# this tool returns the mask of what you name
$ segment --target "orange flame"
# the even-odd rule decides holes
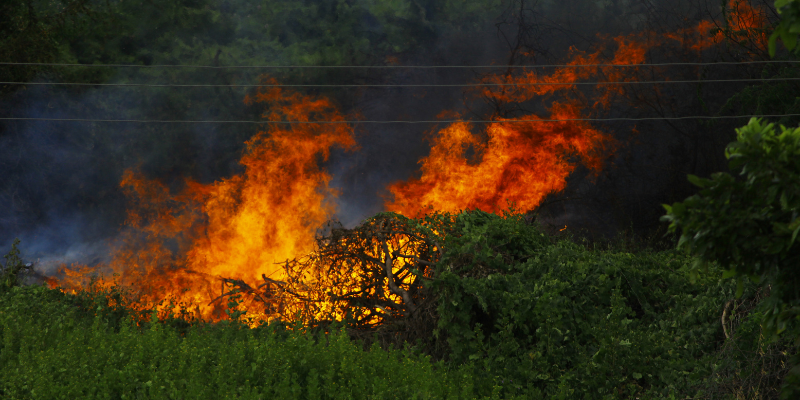
[[[583,123],[576,121],[545,122],[536,117],[525,117],[526,122],[497,122],[485,129],[489,139],[485,144],[479,141],[467,122],[456,123],[442,130],[434,140],[430,155],[421,162],[422,178],[394,184],[389,188],[396,198],[386,207],[412,217],[424,214],[429,204],[437,210],[452,211],[477,208],[489,212],[496,212],[505,207],[507,200],[528,211],[537,207],[547,194],[563,190],[567,176],[575,169],[575,163],[570,160],[570,155],[576,155],[593,170],[599,170],[606,153],[605,145],[611,141],[607,136]],[[560,120],[579,118],[577,106],[555,104],[552,117]],[[472,163],[465,153],[471,147],[482,156],[480,162]]]
[[[232,284],[256,288],[263,273],[265,284],[300,278],[307,281],[295,286],[309,288],[306,293],[315,300],[315,313],[326,313],[340,319],[346,310],[324,299],[331,294],[344,294],[361,290],[366,281],[355,272],[367,267],[348,260],[338,261],[336,273],[324,272],[311,256],[305,258],[308,276],[288,277],[275,263],[315,251],[315,232],[333,214],[336,191],[329,187],[331,177],[318,164],[329,157],[331,147],[355,148],[352,128],[343,123],[281,124],[286,121],[342,121],[346,120],[328,100],[271,87],[245,99],[245,104],[264,103],[267,128],[248,141],[241,161],[244,173],[208,185],[187,181],[177,190],[157,181],[147,179],[134,171],[126,171],[120,184],[131,202],[125,230],[112,262],[100,268],[62,269],[61,279],[47,281],[68,289],[84,288],[92,274],[104,269],[116,273],[115,282],[134,289],[142,306],[153,305],[164,299],[196,306],[197,317],[213,320],[224,318],[225,307],[220,300]],[[605,40],[606,46],[589,53],[570,48],[568,65],[547,74],[531,71],[486,76],[483,83],[511,84],[507,86],[489,86],[476,93],[498,105],[538,101],[547,104],[548,116],[527,115],[510,117],[497,112],[488,125],[478,128],[465,120],[441,129],[432,139],[431,153],[421,161],[421,177],[390,185],[392,196],[385,207],[411,217],[424,215],[430,208],[451,212],[475,208],[495,213],[511,202],[524,211],[536,209],[547,195],[565,189],[567,177],[580,165],[597,174],[617,146],[611,137],[582,119],[608,109],[617,99],[627,97],[626,86],[612,83],[637,80],[649,50],[666,44],[701,53],[727,39],[743,38],[766,49],[765,13],[744,0],[728,0],[727,24],[722,29],[707,20],[678,32],[659,34],[649,32]],[[419,256],[407,237],[398,236],[388,239],[363,241],[364,251],[379,263],[395,258],[388,270],[397,275],[396,285],[412,290],[411,255]],[[381,295],[390,303],[403,304],[402,291],[370,287],[368,294]],[[381,315],[365,310],[365,323],[371,323],[401,311],[380,306]],[[311,286],[321,281],[335,282],[334,290]],[[576,85],[590,79],[601,83],[592,87]],[[623,68],[595,64],[629,65]],[[401,257],[394,254],[401,250],[409,252]],[[268,308],[259,317],[270,317]]]
[[[282,279],[282,270],[276,263],[310,252],[314,247],[316,230],[333,215],[336,191],[329,187],[331,176],[319,167],[319,160],[326,160],[333,146],[352,149],[355,145],[352,129],[346,123],[326,124],[281,124],[280,121],[345,121],[343,117],[328,100],[272,88],[245,99],[246,103],[265,103],[268,111],[262,116],[269,122],[267,130],[259,132],[246,143],[246,151],[240,162],[245,168],[245,173],[207,185],[187,181],[180,193],[174,194],[162,183],[144,178],[132,171],[126,171],[121,183],[132,203],[127,220],[129,230],[110,267],[119,276],[118,283],[137,289],[141,302],[153,303],[170,296],[174,301],[199,305],[201,317],[215,320],[223,317],[223,305],[212,301],[220,296],[221,278],[232,278],[248,282],[259,282],[262,273],[276,280]],[[88,278],[87,270],[69,273],[70,279],[84,284]]]
[[[726,10],[726,28],[713,32],[716,25],[710,21],[702,21],[694,27],[661,35],[647,32],[615,37],[590,55],[571,47],[568,63],[549,74],[541,74],[531,70],[493,75],[484,78],[484,83],[506,86],[487,86],[479,93],[493,104],[522,103],[536,100],[549,102],[550,117],[544,118],[532,115],[513,118],[493,117],[495,121],[478,133],[468,121],[458,122],[438,132],[433,139],[431,153],[420,161],[421,177],[393,184],[389,187],[392,197],[386,203],[386,208],[410,216],[420,216],[430,209],[453,212],[465,209],[479,209],[489,212],[496,212],[510,202],[523,211],[536,209],[547,195],[563,190],[567,179],[580,162],[595,174],[601,170],[604,158],[611,156],[615,147],[614,139],[583,121],[573,120],[592,117],[597,111],[609,109],[615,99],[626,96],[627,87],[618,83],[637,81],[650,49],[676,40],[684,47],[699,53],[728,39],[739,40],[744,38],[765,49],[767,19],[764,9],[753,7],[747,0],[729,0]],[[592,88],[579,90],[576,84],[591,79],[599,83]],[[610,48],[614,49],[612,58],[604,57]],[[656,69],[650,68],[650,74],[659,74]],[[551,98],[560,94],[560,100]],[[510,120],[525,122],[502,122]]]
[[[770,25],[766,8],[753,6],[749,0],[728,0],[724,12],[724,21],[717,23],[707,20],[702,21],[694,27],[664,34],[666,38],[680,42],[683,47],[698,52],[706,50],[727,40],[762,51],[766,51],[768,42],[768,32]]]

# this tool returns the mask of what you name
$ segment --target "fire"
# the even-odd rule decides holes
[[[751,51],[765,53],[767,48],[768,40],[768,32],[770,25],[766,8],[753,6],[749,0],[728,0],[724,9],[724,20],[722,24],[707,20],[703,20],[695,26],[664,34],[665,38],[679,42],[683,47],[696,52],[700,52],[718,45],[727,40],[745,47]]]
[[[131,205],[112,263],[98,267],[63,268],[60,278],[48,281],[67,290],[85,287],[91,276],[100,271],[115,273],[113,282],[100,281],[100,285],[119,284],[133,291],[135,303],[147,308],[168,300],[193,308],[196,316],[210,321],[225,318],[227,298],[241,291],[251,316],[264,319],[280,316],[341,319],[355,310],[361,327],[400,323],[400,319],[434,314],[435,306],[421,283],[443,252],[439,241],[452,221],[434,218],[429,210],[452,212],[470,208],[496,213],[511,203],[523,211],[536,209],[548,195],[564,190],[567,179],[580,165],[597,174],[618,146],[612,137],[583,119],[600,115],[631,95],[629,87],[616,83],[635,81],[646,74],[661,76],[658,68],[646,67],[648,52],[660,46],[679,46],[683,51],[702,52],[730,38],[744,38],[766,49],[766,14],[743,0],[729,0],[725,26],[720,28],[707,20],[679,31],[662,34],[650,32],[603,39],[604,44],[590,53],[571,48],[566,65],[543,74],[539,69],[485,76],[483,82],[511,85],[488,86],[475,93],[498,107],[489,124],[478,125],[465,120],[444,127],[432,137],[430,154],[420,161],[421,177],[390,185],[386,209],[411,217],[427,216],[426,222],[413,222],[394,214],[382,214],[351,230],[335,230],[322,241],[316,241],[316,232],[333,214],[336,191],[330,187],[331,176],[318,165],[329,157],[332,148],[355,149],[353,130],[329,100],[272,87],[245,98],[246,104],[263,103],[266,129],[255,134],[247,143],[241,162],[244,173],[206,185],[187,180],[178,189],[144,177],[133,169],[125,173],[120,183]],[[502,106],[512,103],[545,105],[546,115],[517,115]],[[252,303],[259,302],[260,313],[253,314]],[[423,318],[420,326],[432,323]]]
[[[454,212],[463,209],[480,209],[491,213],[507,207],[507,200],[526,210],[535,209],[547,194],[562,190],[566,184],[566,177],[575,169],[575,163],[569,159],[574,153],[587,165],[596,170],[601,166],[610,138],[586,124],[572,121],[545,122],[536,117],[525,117],[526,122],[494,122],[486,130],[489,140],[485,143],[479,141],[467,122],[456,123],[442,130],[434,140],[430,155],[421,162],[422,178],[394,184],[390,188],[396,199],[386,207],[409,216],[418,216],[425,213],[428,204],[437,210]],[[555,105],[552,115],[559,119],[580,118],[576,106]],[[466,153],[470,147],[480,155],[480,161],[473,164]]]
[[[315,233],[333,214],[336,191],[329,186],[331,176],[320,168],[319,161],[328,159],[332,147],[353,148],[355,144],[352,128],[345,123],[329,124],[307,123],[282,125],[280,121],[345,121],[344,117],[327,99],[307,96],[277,88],[271,88],[244,99],[246,103],[263,103],[268,111],[263,116],[269,129],[259,132],[246,143],[246,151],[240,162],[244,168],[244,173],[206,185],[188,181],[175,195],[162,183],[144,178],[133,171],[127,171],[121,183],[131,203],[124,239],[109,267],[117,276],[118,283],[135,289],[142,303],[153,303],[168,297],[185,304],[197,304],[201,317],[215,320],[223,317],[224,303],[219,297],[226,291],[225,278],[255,287],[264,282],[262,274],[277,282],[285,278],[278,263],[312,251],[315,243]],[[85,282],[89,272],[84,270],[69,279]]]
[[[297,315],[304,323],[313,320],[341,320],[350,316],[353,326],[358,328],[373,329],[380,327],[392,331],[399,325],[409,326],[413,325],[421,329],[432,329],[434,325],[430,319],[436,307],[434,299],[422,283],[423,278],[433,278],[433,267],[442,253],[440,243],[444,234],[451,229],[453,222],[452,216],[437,214],[424,220],[412,220],[393,213],[381,213],[352,229],[333,229],[330,234],[321,240],[317,249],[308,256],[292,260],[287,269],[291,274],[286,290],[306,298],[305,306]]]
[[[726,26],[719,28],[711,21],[702,21],[693,27],[663,34],[644,32],[612,38],[591,54],[572,48],[566,65],[546,75],[531,69],[487,76],[482,82],[508,86],[487,86],[478,93],[498,109],[486,127],[477,127],[467,121],[457,122],[439,131],[432,140],[431,153],[420,161],[421,177],[392,184],[389,189],[392,197],[386,202],[386,208],[410,216],[420,216],[430,209],[453,212],[465,209],[477,209],[496,213],[510,202],[523,211],[534,210],[546,196],[564,190],[567,178],[580,163],[596,174],[602,169],[604,159],[612,155],[617,144],[610,136],[586,122],[574,120],[594,117],[628,95],[628,88],[620,83],[637,81],[645,72],[651,76],[666,76],[663,70],[644,68],[649,50],[679,43],[683,49],[701,52],[730,39],[749,43],[765,51],[767,19],[765,9],[753,7],[747,0],[729,0],[726,9]],[[548,105],[550,114],[544,118],[531,114],[507,119],[501,109],[502,104],[527,103],[538,101]],[[576,83],[590,81],[599,82],[591,88],[578,87]],[[611,58],[603,55],[612,52]],[[661,89],[655,84],[656,93]]]

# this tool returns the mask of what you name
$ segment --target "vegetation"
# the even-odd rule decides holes
[[[443,249],[429,272],[418,271],[426,293],[408,283],[404,286],[418,308],[411,310],[403,298],[375,290],[359,299],[334,292],[329,300],[351,305],[352,312],[344,325],[318,320],[288,326],[280,322],[246,328],[247,310],[238,308],[237,296],[230,296],[231,319],[214,324],[180,318],[182,310],[133,310],[120,288],[68,294],[38,286],[15,286],[0,296],[0,357],[3,367],[0,389],[7,398],[399,398],[523,398],[528,399],[719,398],[773,398],[786,369],[791,343],[765,340],[759,322],[766,311],[763,291],[748,281],[742,283],[742,295],[736,299],[736,282],[718,279],[723,270],[715,265],[693,279],[693,259],[676,251],[587,250],[582,244],[550,237],[515,213],[499,216],[474,210],[454,215],[438,214],[434,220],[451,222],[434,236]],[[383,213],[376,221],[396,221],[395,232],[425,231],[426,222]],[[371,325],[356,317],[379,303],[391,316]],[[425,310],[434,325],[421,324],[414,310]],[[344,229],[334,235],[350,239],[358,236]],[[380,281],[381,268],[363,282]],[[379,233],[373,226],[358,229]],[[396,261],[401,252],[390,252]]]
[[[668,213],[663,219],[671,223],[669,230],[680,233],[679,247],[697,256],[693,269],[695,274],[712,263],[726,271],[722,277],[738,278],[739,286],[737,296],[742,293],[744,279],[748,278],[765,286],[771,294],[765,302],[764,327],[766,336],[774,336],[785,332],[800,345],[800,331],[796,321],[800,318],[800,294],[797,289],[800,285],[800,247],[796,246],[800,230],[800,189],[797,184],[800,178],[800,128],[788,129],[782,125],[778,133],[773,124],[763,124],[754,117],[747,126],[737,130],[738,140],[728,146],[726,153],[731,169],[737,176],[726,173],[714,173],[709,180],[689,175],[689,180],[702,189],[699,193],[671,206],[665,206]],[[795,369],[785,391],[786,397],[800,392],[800,370]]]
[[[775,28],[769,39],[769,52],[772,57],[776,54],[777,46],[777,39],[780,38],[785,47],[789,50],[797,52],[800,48],[796,49],[797,41],[797,37],[800,32],[800,3],[796,0],[776,0],[775,5],[776,11],[781,15],[781,19],[779,23]]]
[[[0,397],[11,399],[133,399],[142,398],[175,399],[249,399],[294,398],[317,399],[349,398],[354,399],[399,398],[424,399],[473,398],[474,375],[469,366],[449,370],[428,361],[428,357],[408,351],[373,349],[364,351],[349,340],[343,332],[335,330],[327,334],[303,333],[299,325],[290,330],[278,323],[250,330],[234,324],[192,327],[182,337],[171,326],[159,323],[157,318],[140,327],[125,319],[116,321],[104,318],[105,310],[103,304],[92,304],[95,308],[78,306],[81,298],[37,286],[16,287],[0,299],[0,363],[3,367],[0,379]]]
[[[681,235],[676,250],[590,249],[578,240],[551,236],[513,210],[501,216],[474,210],[454,214],[436,213],[417,219],[382,212],[351,230],[336,226],[320,238],[314,254],[286,262],[287,282],[269,281],[255,289],[230,279],[228,320],[216,323],[194,319],[182,304],[154,310],[138,308],[122,287],[73,293],[22,284],[25,268],[15,242],[0,271],[0,397],[14,399],[252,398],[355,399],[411,398],[628,399],[791,399],[800,394],[800,302],[798,274],[800,223],[800,131],[751,120],[725,152],[733,174],[717,173],[706,179],[690,176],[701,192],[667,208],[671,232]],[[272,0],[269,7],[242,1],[184,1],[157,8],[154,3],[65,1],[43,3],[18,0],[0,5],[0,59],[21,62],[54,62],[158,64],[383,64],[388,57],[424,47],[430,38],[447,29],[467,29],[480,12],[471,2],[343,1],[301,2]],[[110,139],[104,130],[87,129],[87,141],[75,144],[96,158],[90,163],[102,174],[113,175],[126,166],[120,144],[149,155],[143,168],[153,175],[197,176],[199,146],[188,146],[189,128],[149,128],[136,131],[136,138]],[[253,78],[204,70],[191,72],[159,71],[114,74],[105,69],[80,68],[68,73],[43,66],[22,70],[0,65],[2,80],[28,82],[36,79],[131,82],[141,77],[154,82],[196,82],[228,84]],[[139,110],[145,118],[250,119],[256,110],[224,107],[242,94],[219,90],[215,97],[189,91],[183,95],[160,93],[155,107]],[[753,86],[733,97],[723,111],[743,106],[750,114],[797,108],[796,87],[784,81]],[[776,36],[792,51],[796,48],[798,1],[777,1],[784,18],[769,45],[774,54]],[[206,179],[224,174],[248,132],[233,131],[215,144],[230,156],[217,158]],[[80,112],[114,111],[121,94],[100,93],[93,101],[76,105]],[[304,77],[311,82],[360,82],[374,78],[328,72]],[[265,310],[280,313],[283,319],[251,328],[253,315]],[[796,77],[796,69],[766,67],[764,77]],[[241,297],[261,298],[260,310],[242,308]],[[81,194],[87,209],[101,202],[103,194]],[[0,94],[14,99],[19,88],[4,86]],[[7,174],[10,180],[28,177],[15,169]],[[517,44],[516,49],[535,49],[534,43]],[[103,176],[99,180],[117,183],[119,176]],[[68,100],[74,93],[67,89],[58,95]],[[139,21],[148,21],[152,27],[140,30]]]
[[[319,241],[315,253],[286,263],[287,281],[251,288],[244,284],[228,293],[229,319],[215,324],[191,318],[185,307],[137,308],[123,288],[97,289],[71,294],[38,286],[20,286],[23,265],[15,244],[6,259],[0,302],[0,359],[3,365],[0,393],[8,398],[273,398],[512,398],[541,399],[706,398],[757,399],[792,398],[797,392],[798,285],[797,276],[798,198],[800,131],[751,120],[725,152],[737,177],[721,172],[708,179],[689,177],[702,191],[683,202],[667,207],[670,230],[681,235],[676,250],[630,252],[627,245],[595,250],[564,237],[552,237],[511,209],[502,216],[475,210],[455,214],[433,213],[417,220],[385,212],[350,230],[335,225]],[[279,309],[291,326],[277,320],[255,326],[248,312]],[[262,299],[263,310],[241,308],[242,295]]]
[[[4,256],[6,262],[4,267],[1,263],[0,266],[0,292],[6,291],[13,287],[20,285],[22,276],[25,270],[29,269],[29,265],[24,264],[19,256],[20,252],[17,246],[20,240],[16,239],[12,244],[12,248],[8,254]]]

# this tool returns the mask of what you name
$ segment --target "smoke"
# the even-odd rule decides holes
[[[153,125],[134,123],[83,122],[28,120],[5,122],[0,129],[0,172],[3,177],[0,189],[0,245],[7,249],[15,238],[21,239],[20,247],[26,258],[48,260],[45,265],[55,265],[50,260],[91,265],[106,259],[109,247],[104,244],[119,233],[125,219],[126,201],[119,185],[125,169],[138,169],[151,176],[159,176],[171,184],[177,184],[187,177],[203,182],[213,181],[236,171],[244,140],[255,131],[253,126],[223,127],[205,124]],[[169,112],[169,93],[154,93],[132,88],[109,88],[72,90],[36,84],[18,92],[0,102],[4,116],[52,119],[194,119],[198,120],[245,119],[249,109],[239,102],[239,115],[214,113],[212,106]]]
[[[146,34],[130,57],[148,57],[146,62],[225,65],[357,62],[367,64],[396,63],[402,65],[467,65],[560,63],[572,49],[591,49],[610,37],[637,31],[644,35],[695,25],[699,20],[719,15],[717,1],[507,1],[491,15],[464,9],[464,21],[449,20],[434,1],[407,12],[408,27],[384,14],[357,13],[352,32],[331,32],[332,38],[318,39],[313,17],[302,17],[309,26],[265,24],[256,20],[271,10],[250,5],[220,7],[226,24],[239,24],[200,33],[171,28],[182,43],[172,48]],[[259,129],[247,124],[164,124],[9,121],[0,124],[0,246],[7,249],[14,238],[19,236],[24,257],[39,261],[39,269],[48,274],[58,262],[94,265],[107,261],[110,244],[123,227],[127,204],[119,185],[124,171],[132,168],[177,190],[187,178],[206,184],[240,173],[243,143]],[[628,145],[610,160],[599,177],[579,169],[569,178],[566,190],[543,201],[540,220],[555,226],[583,227],[606,237],[634,222],[647,229],[656,225],[659,204],[686,194],[685,174],[695,171],[710,172],[720,167],[719,155],[730,125],[711,127],[694,122],[666,123],[600,125]],[[246,90],[234,88],[64,88],[31,85],[0,99],[0,116],[43,118],[241,120],[255,120],[263,110],[242,103]],[[338,190],[336,218],[349,228],[384,208],[388,185],[417,175],[420,161],[431,151],[429,139],[438,126],[429,124],[363,124],[355,125],[359,151],[334,151],[324,166],[332,176],[331,186]],[[482,120],[493,113],[493,104],[458,87],[354,88],[330,93],[353,118],[378,121],[435,120],[443,112]],[[307,72],[291,71],[280,74],[289,83],[463,84],[476,82],[488,72],[474,69],[398,69],[385,71]],[[661,109],[654,109],[646,93],[629,95],[637,104],[612,106],[605,116],[641,117],[659,115],[674,116],[710,112],[738,89],[735,85],[666,86],[658,98],[668,100]],[[105,82],[194,83],[234,84],[255,82],[256,71],[200,71],[187,72],[119,71]],[[758,71],[700,71],[705,77],[750,75]],[[371,39],[368,47],[345,44],[345,34]],[[695,155],[688,151],[700,135],[711,138]],[[704,53],[706,60],[742,57],[744,53],[716,54]],[[541,105],[523,104],[516,115],[541,109]],[[270,46],[254,47],[248,40],[263,36]],[[652,61],[676,61],[654,49]],[[698,71],[687,69],[670,74],[698,77]],[[311,49],[308,43],[324,44],[328,50]],[[141,28],[155,30],[156,23]]]

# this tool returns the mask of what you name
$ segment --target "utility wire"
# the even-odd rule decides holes
[[[734,79],[664,80],[660,81],[624,81],[602,82],[542,82],[520,83],[477,83],[455,84],[157,84],[135,83],[90,83],[68,82],[0,82],[0,85],[43,85],[66,86],[91,86],[114,87],[180,87],[184,88],[197,87],[321,87],[325,88],[330,87],[494,87],[517,86],[558,86],[581,85],[607,85],[652,84],[697,83],[765,82],[778,81],[798,81],[800,77],[794,78],[756,78]]]
[[[192,68],[215,69],[294,69],[298,68],[307,69],[345,69],[349,68],[378,69],[424,69],[457,68],[464,69],[479,68],[483,69],[488,68],[502,69],[513,68],[573,68],[596,67],[640,67],[673,66],[705,66],[728,65],[763,64],[774,64],[778,63],[789,64],[798,64],[800,61],[784,60],[777,61],[752,61],[730,62],[688,62],[666,63],[636,64],[587,64],[581,65],[559,64],[531,65],[430,65],[423,66],[409,65],[280,65],[267,65],[249,66],[245,65],[233,66],[187,65],[172,65],[168,64],[160,65],[114,64],[48,63],[26,63],[0,62],[0,65],[21,66],[54,66],[77,67],[104,67],[127,68]]]
[[[14,117],[0,117],[1,120],[46,121],[79,122],[111,122],[134,123],[213,123],[222,124],[226,123],[249,124],[375,124],[411,124],[434,123],[455,123],[459,122],[474,123],[546,122],[560,122],[577,121],[600,122],[624,121],[679,120],[704,119],[710,120],[717,119],[729,119],[759,117],[764,118],[793,117],[800,116],[800,114],[776,114],[774,115],[749,115],[727,116],[696,116],[674,117],[656,117],[634,118],[621,117],[615,118],[589,118],[555,119],[509,120],[387,120],[383,121],[375,120],[360,121],[356,120],[330,121],[264,121],[242,120],[224,120],[220,121],[210,120],[152,120],[130,119],[98,119],[62,118]]]

